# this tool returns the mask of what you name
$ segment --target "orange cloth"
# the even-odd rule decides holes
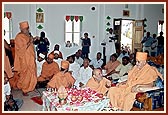
[[[110,82],[108,79],[104,78],[99,82],[101,83],[99,83],[96,81],[95,80],[92,76],[88,81],[86,85],[86,87],[88,87],[92,89],[93,90],[97,91],[99,93],[103,93],[101,94],[105,95],[105,93],[110,89],[105,86],[107,83],[107,82]]]
[[[14,73],[13,77],[9,79],[9,81],[11,88],[16,89],[18,89],[17,84],[18,79],[19,81],[19,76],[16,71],[15,73],[14,71]]]
[[[69,67],[69,62],[65,60],[62,60],[61,63],[61,68],[66,69],[70,68]]]
[[[69,87],[70,88],[74,85],[75,81],[75,80],[72,75],[68,72],[64,73],[62,72],[58,72],[58,73],[54,75],[52,79],[48,82],[48,86],[54,88],[59,89],[60,86]]]
[[[8,56],[6,56],[6,53],[4,48],[4,70],[7,74],[8,78],[9,78],[13,77],[12,72],[11,66],[9,60]]]
[[[44,62],[42,66],[41,74],[38,78],[38,81],[42,81],[49,80],[53,77],[53,75],[57,74],[59,71],[59,67],[57,63],[55,62],[51,62],[53,63],[49,64],[46,62]]]
[[[109,61],[104,67],[106,71],[107,74],[113,70],[115,70],[120,64],[120,63],[117,59],[115,62]]]
[[[47,56],[51,59],[54,59],[54,55],[51,53]]]
[[[163,65],[164,63],[164,54],[161,54],[156,57],[157,61],[157,64],[159,64]]]
[[[28,41],[29,43],[30,37],[20,32],[21,33],[18,33],[15,39],[15,55],[14,66],[14,70],[17,71],[19,78],[17,82],[17,86],[20,90],[21,88],[23,92],[26,93],[30,91],[33,91],[36,85],[37,81],[37,70],[36,66],[35,57],[34,46],[32,42],[28,48],[27,45]]]
[[[24,29],[28,27],[29,27],[29,25],[27,21],[23,21],[25,22],[20,22],[19,25],[20,25],[20,29]]]
[[[137,52],[136,54],[136,58],[138,61],[142,61],[142,60],[146,61],[147,59],[147,53],[145,52]]]
[[[137,66],[134,66],[132,70],[129,71],[128,75],[128,79],[126,84],[125,85],[121,85],[117,87],[112,87],[109,89],[108,96],[110,99],[110,103],[111,101],[112,106],[116,107],[125,111],[130,111],[133,106],[134,100],[135,102],[135,97],[137,93],[135,93],[131,92],[132,87],[138,84],[147,84],[151,83],[156,80],[156,79],[159,75],[162,79],[162,75],[158,72],[156,68],[151,66],[147,64],[140,70],[138,70]]]

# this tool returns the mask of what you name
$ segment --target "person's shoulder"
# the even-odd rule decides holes
[[[58,63],[54,61],[51,63],[54,65],[58,65]]]
[[[24,34],[20,32],[16,35],[15,39],[19,38],[24,36]]]

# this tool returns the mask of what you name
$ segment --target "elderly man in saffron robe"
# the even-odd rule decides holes
[[[56,88],[58,90],[60,86],[68,87],[69,88],[73,87],[74,83],[75,83],[75,79],[73,77],[69,71],[68,73],[69,66],[69,62],[64,60],[62,60],[61,63],[61,68],[60,72],[59,72],[53,76],[53,78],[48,82],[47,87]]]
[[[53,61],[54,57],[54,55],[53,54],[49,54],[47,58],[46,62],[43,63],[42,67],[41,74],[38,78],[37,80],[40,82],[47,81],[45,80],[50,80],[53,76],[59,72],[59,67],[57,63]]]
[[[94,69],[93,71],[93,75],[88,81],[86,85],[86,87],[88,87],[92,89],[93,90],[97,91],[98,93],[102,93],[104,96],[106,94],[111,86],[111,81],[107,79],[104,77],[103,78],[102,71],[101,69]]]
[[[22,90],[24,96],[28,96],[28,92],[33,91],[36,85],[37,81],[37,72],[35,60],[35,54],[33,42],[36,39],[29,35],[29,25],[27,21],[23,21],[25,22],[18,23],[20,24],[20,28],[21,32],[18,33],[15,38],[15,54],[14,67],[14,71],[18,72],[17,73],[18,79],[16,84],[18,88]]]
[[[147,55],[147,53],[143,52],[137,52],[136,55],[136,64],[130,72],[129,70],[128,76],[128,80],[124,82],[119,82],[121,83],[116,84],[116,87],[112,87],[109,89],[108,96],[110,98],[110,102],[112,106],[125,111],[130,111],[133,106],[133,102],[134,104],[136,94],[142,90],[139,90],[145,87],[153,87],[153,83],[157,78],[159,75],[161,79],[163,79],[161,73],[158,72],[156,68],[151,66],[146,63]]]

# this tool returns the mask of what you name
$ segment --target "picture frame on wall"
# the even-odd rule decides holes
[[[123,16],[129,17],[130,15],[130,11],[128,10],[123,10]]]
[[[36,23],[44,23],[44,13],[36,13]]]

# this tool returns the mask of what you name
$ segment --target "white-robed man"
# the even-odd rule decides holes
[[[67,62],[68,60],[70,64],[69,65],[69,71],[75,79],[76,80],[79,76],[80,65],[74,61],[75,59],[75,58],[72,54],[72,56],[67,57]],[[75,80],[74,86],[78,87],[79,85],[77,84],[80,84],[76,81]]]
[[[89,59],[87,58],[85,58],[83,62],[83,66],[80,68],[79,72],[79,76],[76,80],[77,87],[84,87],[88,81],[92,76],[92,71],[93,71],[89,66]]]
[[[105,43],[106,48],[105,52],[106,60],[106,64],[110,59],[110,55],[114,54],[115,52],[116,54],[115,40],[114,41],[115,35],[113,34],[113,30],[111,27],[109,30],[109,33],[107,33],[106,38],[101,42]]]

